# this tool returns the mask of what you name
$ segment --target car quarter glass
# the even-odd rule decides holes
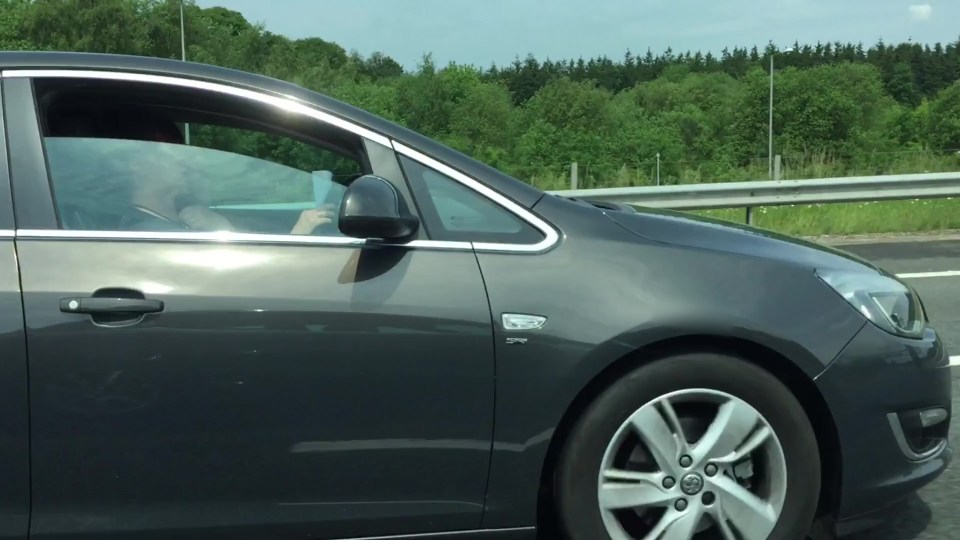
[[[433,231],[432,237],[455,241],[467,241],[506,244],[534,245],[544,240],[544,234],[526,222],[477,192],[443,174],[405,156],[400,156],[400,161],[412,190],[416,195],[416,200],[425,224]]]

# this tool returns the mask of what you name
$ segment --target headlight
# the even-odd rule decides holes
[[[925,328],[926,318],[919,299],[913,291],[897,280],[878,274],[829,270],[818,270],[816,275],[835,290],[868,319],[873,323],[888,332],[910,338],[922,338]]]

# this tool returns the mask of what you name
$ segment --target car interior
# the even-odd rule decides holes
[[[330,202],[337,204],[336,193],[342,194],[352,180],[371,171],[359,136],[275,108],[228,95],[198,103],[196,92],[186,88],[164,87],[163,93],[158,93],[155,86],[135,82],[59,79],[37,81],[36,93],[41,127],[47,147],[48,165],[62,228],[86,230],[124,230],[137,213],[124,194],[123,186],[128,180],[101,175],[96,186],[75,180],[78,161],[95,159],[89,155],[59,156],[49,150],[52,143],[74,139],[119,139],[185,145],[185,125],[230,128],[291,139],[342,157],[338,162],[349,164],[346,171],[335,171],[330,176],[334,183]],[[306,205],[221,205],[215,209],[245,232],[280,234],[286,233],[313,198],[309,192],[302,199]],[[311,171],[295,170],[283,164],[251,156],[247,159],[266,174],[273,172],[300,184],[308,185]],[[178,200],[178,205],[210,204],[214,201],[205,200],[201,188]],[[325,226],[314,234],[339,235],[335,225]]]

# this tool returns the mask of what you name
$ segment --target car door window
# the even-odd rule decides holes
[[[43,115],[44,142],[53,193],[62,229],[84,230],[190,232],[230,231],[261,234],[340,235],[336,222],[338,206],[350,181],[366,172],[360,156],[325,148],[251,122],[170,106],[158,109],[154,100],[117,106],[60,91],[52,101],[41,93],[39,101],[47,105]]]
[[[327,195],[322,202],[327,204],[338,203],[345,191],[347,182],[363,173],[361,165],[355,160],[293,139],[247,130],[205,124],[190,126],[191,144],[204,150],[204,154],[215,155],[219,152],[224,165],[233,168],[229,175],[217,171],[204,178],[198,179],[206,191],[204,195],[213,205],[225,208],[261,208],[310,207],[324,191],[316,194],[313,180],[326,174],[334,181],[326,187]]]
[[[405,173],[417,197],[417,201],[432,236],[446,240],[494,243],[504,243],[533,244],[543,239],[543,235],[529,224],[493,201],[454,179],[402,155],[400,159]]]

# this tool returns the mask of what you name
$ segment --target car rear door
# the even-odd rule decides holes
[[[0,352],[0,451],[0,539],[16,539],[27,538],[30,497],[29,484],[29,435],[27,362],[18,265],[14,235],[14,220],[8,169],[7,145],[0,145]],[[0,115],[0,134],[9,137]],[[0,101],[3,95],[0,88]]]
[[[407,246],[385,246],[327,233],[296,237],[286,232],[301,209],[310,207],[310,170],[201,146],[240,138],[190,123],[194,143],[170,148],[154,142],[47,131],[54,115],[87,113],[104,103],[121,101],[242,121],[257,115],[253,124],[342,146],[362,148],[362,172],[378,174],[407,189],[389,141],[340,119],[333,121],[297,102],[222,85],[129,73],[5,72],[7,118],[18,136],[11,138],[15,190],[31,378],[32,538],[173,538],[204,537],[335,538],[476,529],[481,523],[493,425],[493,340],[489,308],[477,261],[468,242],[435,242],[425,233]],[[133,176],[146,191],[167,181],[210,180],[207,209],[254,230],[228,233],[113,228],[125,203],[107,188],[111,182],[124,182]],[[269,148],[272,156],[295,163],[305,147],[296,140],[265,144],[259,131],[243,148]],[[13,362],[1,399],[10,406],[25,394],[13,384],[24,368]],[[14,265],[0,263],[0,284],[16,285]],[[11,351],[18,351],[15,314],[5,324]],[[72,95],[83,96],[82,106],[56,108]],[[156,161],[153,146],[169,149],[167,161]],[[102,312],[80,313],[99,301]],[[11,431],[21,425],[5,415]],[[5,478],[3,490],[19,485]]]

